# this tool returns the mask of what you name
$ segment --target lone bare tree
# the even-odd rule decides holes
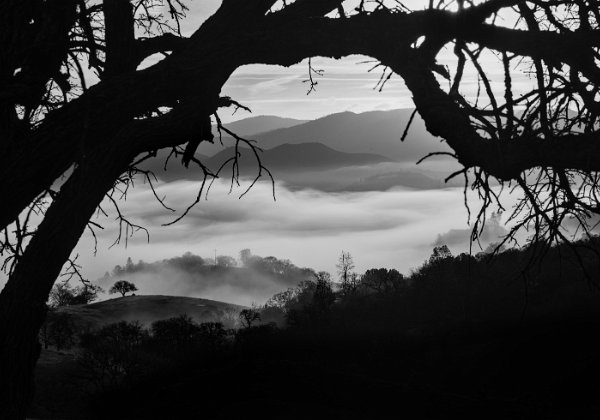
[[[492,181],[520,188],[524,196],[513,215],[515,229],[535,227],[535,239],[547,243],[566,239],[560,225],[568,218],[574,218],[586,229],[589,215],[599,212],[598,171],[600,167],[600,143],[598,133],[600,73],[598,58],[600,12],[597,0],[429,0],[421,10],[409,10],[400,1],[338,0],[223,0],[218,10],[189,37],[182,37],[179,25],[187,10],[181,0],[4,0],[0,15],[0,196],[1,253],[9,280],[0,295],[0,419],[23,419],[32,394],[33,370],[40,351],[37,333],[45,318],[48,294],[84,230],[98,226],[90,220],[104,199],[117,205],[116,191],[126,190],[135,174],[152,179],[137,165],[166,147],[186,165],[197,165],[208,179],[214,175],[194,155],[199,142],[212,140],[210,119],[220,108],[239,105],[234,100],[220,95],[221,87],[238,67],[254,63],[288,66],[314,56],[337,58],[357,53],[374,58],[374,67],[382,71],[381,84],[394,74],[403,79],[429,132],[444,139],[463,168],[449,177],[460,176],[482,196],[483,204],[473,224],[476,236],[492,204],[502,206]],[[469,72],[477,74],[477,91],[471,95],[467,85]],[[165,58],[143,69],[139,64],[156,53]],[[125,233],[133,226],[121,216],[119,222]],[[244,143],[220,123],[218,128]],[[259,176],[267,172],[259,163]]]
[[[260,321],[261,317],[260,313],[257,309],[251,308],[249,309],[243,309],[239,314],[239,318],[241,323],[243,327],[247,328],[251,328],[255,321]]]
[[[341,284],[341,290],[344,295],[350,295],[354,293],[357,289],[359,282],[357,273],[354,273],[353,270],[355,266],[352,255],[346,251],[342,251],[340,256],[336,265],[338,272]]]

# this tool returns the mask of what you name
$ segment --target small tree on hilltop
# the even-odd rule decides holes
[[[109,292],[110,294],[119,293],[123,296],[124,298],[126,294],[130,292],[134,292],[138,290],[136,286],[132,283],[124,280],[119,280],[110,288]]]

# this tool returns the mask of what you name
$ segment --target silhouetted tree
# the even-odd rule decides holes
[[[313,298],[313,304],[317,312],[321,314],[328,312],[331,306],[335,301],[335,294],[332,287],[331,275],[327,272],[322,271],[316,274]]]
[[[394,269],[389,269],[381,268],[379,269],[369,269],[361,276],[361,286],[379,293],[385,293],[398,292],[404,290],[406,287],[406,283],[403,275]]]
[[[76,328],[72,314],[58,311],[55,309],[51,309],[40,331],[40,337],[42,340],[45,349],[48,349],[50,345],[54,345],[57,351],[70,348],[75,343]]]
[[[134,292],[138,290],[136,286],[132,283],[124,280],[118,280],[109,290],[109,294],[119,293],[124,297],[127,293]]]
[[[352,271],[355,267],[353,259],[349,252],[342,251],[340,256],[336,265],[341,284],[341,289],[342,293],[347,295],[352,294],[357,290],[358,284],[358,278],[357,274]]]
[[[314,280],[310,280],[301,282],[290,299],[286,304],[286,317],[288,324],[295,327],[307,328],[319,328],[323,326],[328,322],[332,306],[336,300],[336,296],[333,290],[330,273],[322,271],[314,275]]]
[[[72,287],[67,283],[56,283],[52,289],[49,296],[49,303],[50,307],[59,307],[63,306],[70,305],[73,299],[74,293]]]
[[[53,311],[48,316],[49,325],[48,330],[48,335],[51,343],[55,346],[57,351],[70,348],[74,343],[76,332],[76,328],[73,317],[71,314],[65,312]]]
[[[244,309],[239,313],[239,317],[242,324],[245,328],[248,328],[252,327],[253,323],[257,321],[260,321],[261,317],[259,311],[253,308],[249,308],[251,309]]]
[[[137,171],[137,162],[156,155],[157,149],[172,149],[185,166],[196,165],[208,179],[213,176],[194,154],[200,142],[213,140],[210,117],[220,108],[239,105],[233,99],[219,96],[224,84],[238,67],[255,63],[289,66],[311,56],[338,57],[361,54],[373,57],[384,71],[383,82],[394,73],[402,78],[430,132],[446,141],[463,168],[453,176],[464,175],[480,193],[485,209],[497,200],[493,182],[512,181],[524,191],[521,205],[515,207],[516,228],[535,227],[538,240],[556,241],[566,239],[560,225],[571,214],[585,226],[587,213],[600,213],[597,172],[600,168],[597,92],[600,81],[597,59],[598,2],[500,0],[458,1],[453,9],[448,1],[424,2],[424,10],[410,11],[399,2],[360,2],[358,6],[338,0],[279,2],[271,0],[223,0],[218,10],[188,39],[178,31],[186,8],[180,0],[143,0],[134,6],[129,0],[5,0],[0,35],[3,53],[0,62],[0,198],[0,229],[4,229],[0,249],[8,258],[9,280],[0,294],[0,418],[24,418],[31,394],[33,369],[39,353],[38,332],[46,313],[45,304],[53,284],[85,229],[98,226],[88,223],[104,198],[116,205],[116,193],[127,189],[136,173],[151,178],[147,172]],[[472,98],[464,68],[474,68],[482,95]],[[436,61],[441,51],[453,51],[452,67],[445,67]],[[517,15],[513,26],[497,16],[511,7]],[[167,57],[145,68],[139,66],[147,57],[162,53]],[[512,83],[521,71],[533,74],[530,84]],[[502,83],[491,83],[489,74],[502,69]],[[120,225],[128,234],[133,226],[118,212]],[[35,212],[43,219],[36,227],[28,226],[39,218],[29,217]],[[474,224],[474,233],[479,232],[481,217]]]
[[[55,284],[50,293],[49,298],[49,306],[53,308],[64,306],[83,304],[87,304],[92,302],[98,298],[98,293],[103,292],[103,290],[100,286],[89,283],[86,283],[81,286],[73,287],[67,282]]]
[[[217,265],[221,267],[225,267],[229,268],[231,267],[235,267],[237,264],[236,260],[233,257],[224,255],[221,255],[217,257]]]
[[[185,314],[169,319],[156,321],[152,323],[151,330],[153,338],[169,346],[173,346],[180,349],[186,346],[190,346],[198,337],[201,331],[199,326],[192,318]]]
[[[442,246],[438,246],[434,247],[433,251],[429,259],[429,263],[432,264],[438,261],[443,260],[448,258],[452,258],[452,254],[447,245],[440,245]]]
[[[78,360],[89,380],[101,389],[107,386],[113,386],[121,382],[127,376],[141,367],[141,349],[143,344],[148,338],[148,332],[137,322],[128,322],[122,321],[104,326],[97,330],[83,333],[80,338],[81,353]]]

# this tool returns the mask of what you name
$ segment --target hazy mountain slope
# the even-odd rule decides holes
[[[302,120],[266,115],[247,118],[224,124],[226,128],[241,136],[250,136],[278,129],[287,128],[307,122],[309,120]],[[213,132],[216,136],[216,126],[213,126]]]
[[[275,130],[255,136],[260,146],[266,149],[272,148],[280,144],[291,143],[320,142],[336,150],[353,153],[375,153],[400,161],[416,161],[430,152],[449,150],[448,146],[427,132],[422,119],[416,114],[407,137],[403,143],[400,139],[412,112],[410,109],[387,111],[375,111],[358,114],[347,112],[334,114],[312,121],[292,127]]]
[[[357,182],[353,183],[342,189],[345,191],[384,191],[396,187],[405,187],[422,190],[447,188],[463,186],[463,181],[453,179],[447,183],[443,181],[443,176],[436,178],[427,174],[415,171],[400,170],[398,171],[378,174],[361,179]]]
[[[96,327],[119,321],[139,321],[146,325],[158,320],[165,319],[185,314],[193,318],[198,322],[216,321],[228,310],[240,311],[244,307],[237,305],[205,299],[175,296],[158,296],[128,296],[85,305],[78,305],[62,307],[58,311],[69,313],[74,316],[77,324],[84,326]]]
[[[274,173],[295,171],[318,170],[348,166],[358,166],[385,162],[391,160],[382,156],[365,153],[347,153],[338,151],[319,143],[303,143],[301,144],[285,144],[263,151],[260,155],[261,162]],[[241,149],[240,168],[242,175],[246,175],[257,170],[254,155],[248,148]],[[206,161],[206,165],[213,170],[217,170],[223,162],[234,155],[234,148],[227,148]]]
[[[244,138],[253,139],[259,134],[269,132],[275,130],[288,128],[308,122],[310,120],[304,120],[266,115],[247,118],[228,123],[224,123],[225,128]],[[201,143],[198,149],[198,153],[210,156],[212,156],[222,150],[223,146],[220,144],[218,131],[216,125],[213,125],[212,130],[215,140],[214,144],[206,142]],[[224,130],[221,134],[225,146],[232,145],[233,139]]]
[[[382,163],[364,166],[351,166],[314,171],[298,172],[285,171],[274,174],[277,181],[282,181],[288,189],[299,190],[308,188],[326,192],[384,191],[394,188],[407,188],[421,190],[428,190],[461,186],[461,180],[452,180],[447,183],[443,181],[447,174],[440,172],[404,168],[408,165],[395,162]]]

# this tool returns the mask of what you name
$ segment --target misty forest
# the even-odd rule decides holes
[[[592,0],[4,0],[0,21],[0,419],[141,419],[262,417],[282,419],[593,418],[600,417],[600,230],[600,2]]]

